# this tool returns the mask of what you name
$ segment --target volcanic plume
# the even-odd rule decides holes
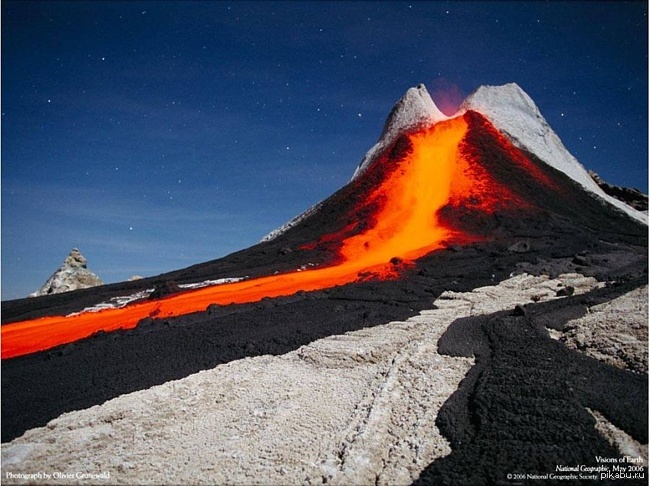
[[[2,319],[3,441],[11,440],[30,428],[40,426],[64,412],[85,408],[122,394],[143,389],[247,356],[286,353],[320,338],[407,318],[430,306],[443,291],[466,291],[503,280],[517,273],[555,274],[578,270],[609,283],[611,298],[647,281],[647,229],[644,215],[605,195],[564,148],[527,95],[516,84],[497,88],[483,87],[466,100],[457,114],[448,118],[437,109],[422,85],[408,91],[391,113],[378,143],[370,150],[349,184],[252,247],[224,258],[160,276],[36,299],[3,302]],[[596,408],[638,440],[648,442],[644,431],[647,385],[640,375],[588,362],[553,344],[534,317],[543,315],[533,307],[513,318],[500,315],[471,325],[473,337],[487,332],[485,339],[462,340],[446,347],[461,355],[484,354],[477,371],[470,373],[462,391],[444,411],[444,422],[438,425],[456,448],[475,440],[480,449],[486,439],[465,424],[472,408],[464,397],[468,387],[482,383],[480,373],[518,365],[489,350],[506,346],[539,346],[539,359],[552,375],[559,366],[572,367],[592,380],[595,388],[577,393],[577,403]],[[601,438],[576,446],[575,459],[593,461],[594,451],[616,454]],[[617,386],[627,405],[615,406],[604,394],[608,386]],[[451,460],[430,466],[422,477],[441,478]],[[541,457],[535,467],[557,461],[533,443],[531,451]],[[129,294],[136,296],[120,307],[102,304]],[[493,331],[494,319],[507,321],[509,332]],[[511,459],[500,462],[496,478],[518,460]],[[560,328],[569,317],[559,312],[553,326]],[[200,283],[225,278],[238,280],[225,283]],[[37,400],[42,389],[48,389],[48,400]],[[578,255],[595,255],[587,265]],[[505,392],[497,386],[488,397]],[[546,417],[532,428],[544,428]],[[534,376],[539,363],[529,365]],[[589,429],[589,417],[580,418]]]

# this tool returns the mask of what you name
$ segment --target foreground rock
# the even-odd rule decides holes
[[[648,289],[646,285],[612,301],[590,307],[588,314],[581,318],[569,322],[559,339],[570,348],[579,350],[590,356],[617,367],[640,373],[648,373],[648,302],[647,297]]]
[[[73,248],[69,255],[66,258],[63,264],[46,282],[40,289],[30,295],[30,297],[36,297],[44,295],[54,294],[103,285],[104,283],[101,279],[87,268],[87,260],[80,252],[77,248]]]

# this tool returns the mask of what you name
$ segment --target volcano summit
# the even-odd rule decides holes
[[[539,475],[555,472],[557,464],[595,466],[597,456],[613,458],[647,454],[647,315],[647,215],[604,193],[553,132],[529,96],[515,84],[477,89],[450,118],[439,112],[423,85],[409,89],[391,112],[378,143],[367,153],[348,185],[264,238],[260,244],[223,258],[159,276],[56,295],[2,302],[2,434],[3,456],[15,471],[41,470],[64,461],[80,470],[99,463],[119,482],[178,482],[178,478],[219,483],[458,484],[504,483],[521,472]],[[601,310],[625,308],[631,298],[636,312],[621,312],[617,328],[583,320]],[[604,335],[614,332],[626,337],[604,346]],[[591,325],[588,337],[572,332]]]

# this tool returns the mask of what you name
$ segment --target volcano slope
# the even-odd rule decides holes
[[[320,482],[470,484],[507,481],[508,474],[542,474],[556,472],[556,465],[595,465],[597,457],[620,457],[622,448],[597,430],[598,421],[587,409],[634,442],[647,445],[647,369],[622,369],[569,349],[549,336],[548,328],[564,333],[592,307],[613,301],[647,285],[647,228],[533,154],[515,147],[485,116],[470,110],[459,116],[467,127],[457,147],[465,162],[461,176],[452,172],[452,191],[434,211],[437,223],[445,229],[442,239],[419,252],[387,257],[381,262],[353,269],[353,279],[310,291],[296,291],[247,303],[220,304],[175,316],[146,315],[127,329],[103,331],[56,346],[6,357],[2,362],[2,442],[11,441],[30,429],[26,435],[3,447],[4,463],[25,474],[43,469],[48,457],[86,469],[107,467],[116,482],[173,482],[180,477],[190,482],[277,483]],[[88,456],[88,444],[121,443],[138,428],[134,412],[133,429],[119,427],[129,421],[129,403],[117,398],[118,418],[94,420],[84,419],[95,432],[72,444],[61,438],[60,423],[74,432],[80,430],[59,416],[65,412],[80,411],[114,398],[188,376],[246,358],[296,353],[309,362],[310,349],[321,340],[375,327],[382,331],[388,322],[410,322],[444,304],[441,299],[527,274],[544,279],[572,275],[591,277],[593,281],[579,292],[560,277],[553,292],[523,293],[517,301],[457,321],[439,330],[439,347],[428,352],[449,366],[453,356],[462,364],[446,395],[413,403],[428,413],[414,439],[393,415],[375,420],[394,423],[384,449],[362,447],[363,430],[343,435],[342,442],[313,455],[314,468],[281,469],[298,459],[281,454],[261,473],[251,465],[264,463],[262,450],[228,467],[209,454],[211,466],[189,467],[184,459],[162,454],[168,418],[150,409],[156,428],[135,441],[145,447],[149,467],[122,449],[132,467],[112,463],[98,452]],[[385,208],[396,205],[391,192],[375,191],[405,169],[417,148],[418,135],[428,129],[420,125],[400,132],[353,181],[274,239],[221,259],[153,278],[34,299],[3,302],[3,354],[10,327],[42,317],[66,315],[110,299],[156,287],[178,293],[157,297],[159,303],[183,295],[176,285],[228,277],[256,277],[333,267],[345,261],[345,244],[360,235],[372,247],[369,230],[381,226]],[[346,365],[391,362],[399,352],[389,347],[373,357],[354,350]],[[205,439],[222,426],[206,417],[199,436],[209,452],[221,448],[220,439]],[[430,451],[405,464],[390,458],[410,442]],[[369,411],[366,425],[383,410],[380,401],[361,407],[365,398],[357,396],[356,409]],[[280,429],[272,435],[277,446],[290,442],[295,429]],[[164,456],[167,475],[155,476],[157,452]],[[418,370],[429,377],[451,373],[444,367]],[[172,450],[192,441],[184,429]],[[260,378],[259,400],[272,394]],[[250,426],[259,433],[269,424],[262,419]],[[295,420],[302,423],[305,414],[295,409]],[[375,390],[370,395],[393,400]],[[461,376],[470,370],[453,396]],[[185,401],[187,397],[172,397],[168,401]],[[321,431],[315,420],[310,431]],[[335,380],[329,393],[337,393]]]

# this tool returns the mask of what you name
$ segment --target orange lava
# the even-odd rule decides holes
[[[486,174],[477,173],[459,151],[459,146],[468,129],[466,121],[461,117],[439,123],[428,129],[411,135],[412,153],[399,162],[399,166],[369,196],[368,202],[377,202],[378,212],[373,215],[374,226],[343,241],[337,264],[327,267],[298,271],[187,291],[157,300],[135,303],[119,309],[107,309],[95,312],[89,311],[66,317],[46,317],[4,325],[1,329],[3,359],[41,351],[88,337],[97,332],[133,328],[144,318],[165,318],[203,311],[211,304],[223,305],[258,301],[265,297],[287,296],[300,291],[311,291],[349,283],[370,275],[375,278],[389,279],[397,276],[395,265],[388,262],[395,257],[407,263],[444,246],[444,242],[457,238],[467,241],[473,238],[440,224],[437,218],[437,211],[448,203],[466,198],[477,188],[484,190],[491,182]],[[492,199],[499,200],[496,193]]]

